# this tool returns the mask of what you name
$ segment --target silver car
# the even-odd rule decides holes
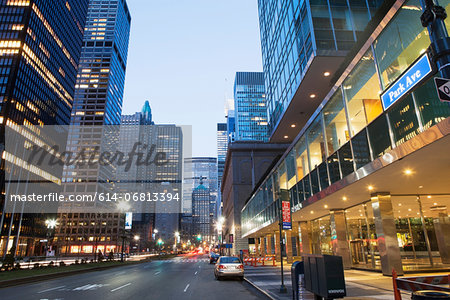
[[[238,257],[227,256],[223,256],[218,259],[218,260],[215,266],[214,274],[216,279],[219,280],[223,277],[237,277],[241,280],[245,279],[244,278],[244,267],[241,261]]]

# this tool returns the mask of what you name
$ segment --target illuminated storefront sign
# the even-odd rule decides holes
[[[290,202],[288,201],[283,201],[282,204],[282,212],[283,230],[287,230],[292,229],[291,216],[291,211]]]
[[[125,230],[131,230],[132,228],[132,214],[131,212],[127,212],[125,215]]]

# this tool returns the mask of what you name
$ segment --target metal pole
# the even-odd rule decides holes
[[[435,62],[442,77],[446,78],[450,78],[450,40],[444,21],[446,19],[447,15],[444,8],[434,3],[438,1],[428,0],[419,0],[423,10],[421,18],[422,25],[428,29],[431,41],[432,57]]]
[[[417,196],[417,201],[419,206],[419,210],[422,226],[423,231],[426,243],[428,254],[431,266],[433,267],[434,266],[433,261],[430,243],[426,227],[425,220],[422,209],[422,204],[420,198],[420,196]]]
[[[280,248],[281,268],[281,280],[280,293],[287,293],[287,289],[284,283],[284,279],[283,260],[283,250],[284,250],[283,246],[282,227],[282,202],[280,198],[280,207],[279,226],[280,244]]]

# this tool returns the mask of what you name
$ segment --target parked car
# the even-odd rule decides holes
[[[221,256],[218,260],[215,267],[214,274],[216,279],[219,280],[224,277],[237,277],[241,280],[245,279],[244,278],[244,267],[241,260],[237,257],[227,256]]]
[[[210,258],[210,264],[216,263],[220,256],[219,254],[212,252],[211,252],[209,256]]]

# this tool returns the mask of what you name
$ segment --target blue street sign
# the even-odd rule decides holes
[[[398,100],[411,90],[412,88],[418,84],[432,72],[432,67],[429,59],[427,54],[425,53],[422,57],[415,62],[411,67],[404,72],[402,76],[397,79],[381,96],[381,98],[384,110],[386,110]]]

